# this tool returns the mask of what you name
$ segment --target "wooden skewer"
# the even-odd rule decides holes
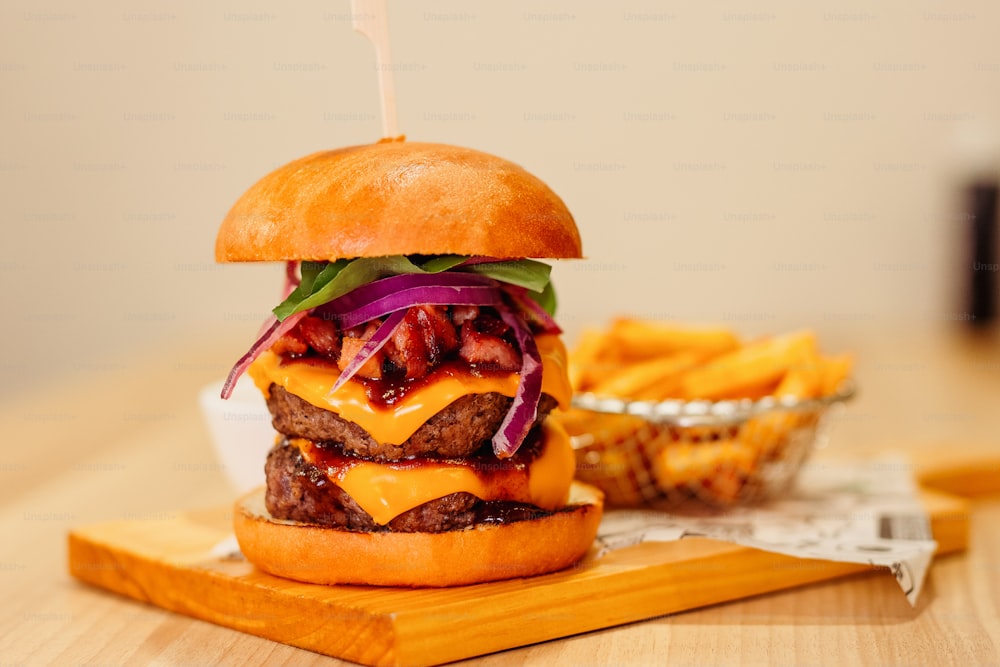
[[[384,138],[393,139],[399,136],[397,118],[392,64],[389,43],[386,0],[351,0],[352,8],[352,28],[372,41],[376,54],[376,67],[379,79],[383,134]]]

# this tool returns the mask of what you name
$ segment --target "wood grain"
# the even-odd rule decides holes
[[[871,570],[869,566],[794,558],[701,538],[668,543],[645,543],[595,559],[592,555],[575,568],[545,576],[446,589],[402,589],[353,586],[317,586],[292,582],[264,574],[245,561],[211,556],[213,547],[229,535],[229,511],[217,511],[181,513],[171,520],[117,521],[80,527],[69,534],[69,564],[72,575],[90,584],[167,609],[272,640],[369,665],[437,664]],[[931,492],[925,497],[941,555],[966,548],[968,530],[968,505],[958,498]]]

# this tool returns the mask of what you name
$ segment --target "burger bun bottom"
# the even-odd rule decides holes
[[[436,533],[369,533],[343,530],[276,519],[269,515],[264,502],[265,489],[261,487],[240,498],[234,509],[234,531],[244,556],[261,570],[280,577],[314,584],[360,584],[381,586],[432,587],[454,586],[538,575],[563,569],[579,561],[590,549],[595,539],[603,508],[603,494],[594,487],[574,481],[566,508],[541,518],[501,524],[480,525],[467,529]]]

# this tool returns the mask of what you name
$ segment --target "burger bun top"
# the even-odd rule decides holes
[[[480,151],[442,144],[390,141],[314,153],[278,168],[253,185],[234,205],[223,222],[217,236],[216,259],[221,262],[277,261],[307,260],[320,261],[392,255],[435,254],[475,255],[501,258],[581,258],[581,240],[574,219],[561,199],[542,181],[512,162]]]

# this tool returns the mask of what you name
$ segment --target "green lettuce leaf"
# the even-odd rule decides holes
[[[493,278],[499,281],[520,286],[534,292],[542,292],[550,280],[551,267],[544,263],[528,259],[514,260],[474,264],[462,268],[463,271],[473,272]]]
[[[335,262],[302,262],[300,268],[301,279],[300,283],[288,296],[283,302],[273,309],[276,319],[283,320],[301,309],[297,307],[306,300],[314,293],[335,279],[339,273],[352,262],[345,260],[339,260]]]
[[[542,291],[538,292],[528,290],[528,296],[538,303],[550,316],[554,316],[558,305],[556,295],[553,284],[549,281],[545,286]]]
[[[449,270],[469,271],[527,289],[530,296],[552,315],[555,309],[555,293],[550,281],[551,267],[541,262],[525,259],[490,262],[460,266],[468,257],[453,255],[418,258],[396,255],[391,256],[329,262],[303,262],[300,267],[301,282],[273,312],[280,321],[291,315],[323,305],[367,283],[390,276],[412,273],[436,273]]]
[[[468,257],[457,255],[443,255],[429,258],[420,265],[423,271],[429,273],[436,273],[450,269],[455,267],[468,259]]]

